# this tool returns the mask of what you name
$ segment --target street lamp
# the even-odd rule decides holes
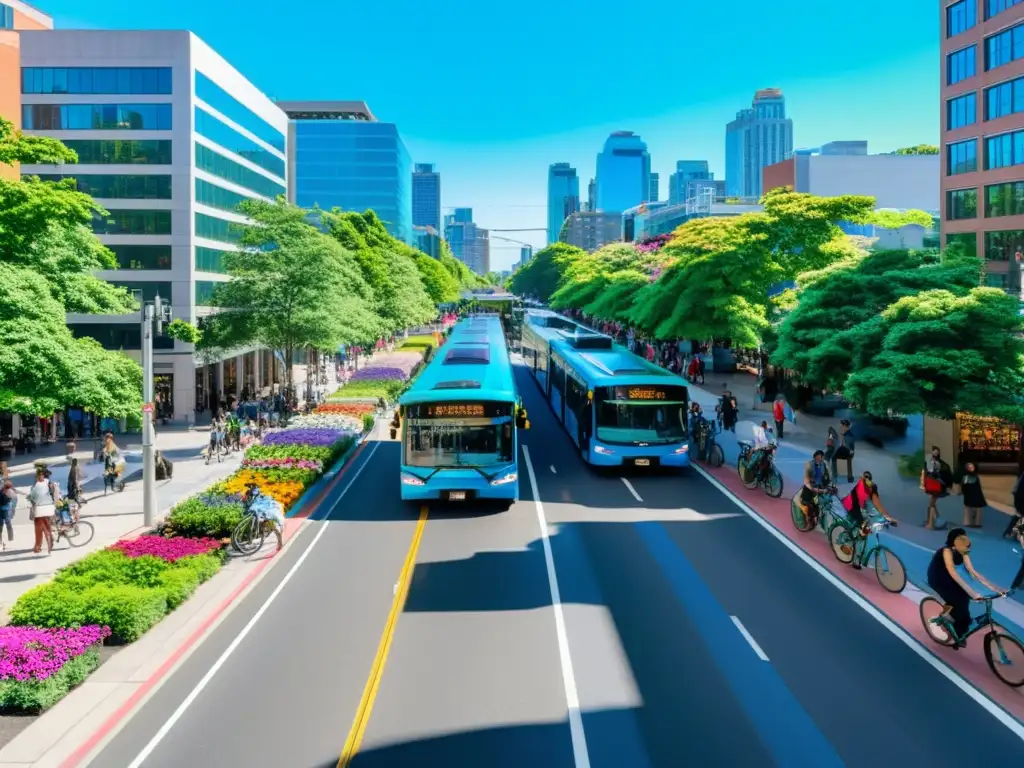
[[[145,527],[154,525],[158,507],[157,503],[155,469],[154,399],[153,336],[162,334],[164,322],[169,322],[171,318],[171,308],[169,304],[164,304],[158,293],[152,302],[144,302],[142,308],[142,355],[143,377],[142,436],[143,471],[143,510]]]

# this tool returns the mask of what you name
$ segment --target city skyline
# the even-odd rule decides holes
[[[794,120],[794,148],[843,139],[866,139],[877,152],[938,140],[938,84],[934,76],[940,16],[926,0],[909,0],[896,6],[873,0],[860,4],[865,12],[884,15],[888,24],[869,28],[856,40],[819,33],[823,29],[840,29],[849,21],[846,7],[816,8],[812,19],[806,2],[784,0],[773,17],[734,30],[735,44],[753,49],[766,36],[799,48],[799,55],[763,57],[755,68],[745,59],[719,64],[709,78],[681,78],[669,86],[664,76],[639,77],[632,69],[603,64],[594,77],[581,79],[579,99],[567,100],[540,63],[523,62],[518,47],[476,43],[457,57],[422,57],[422,34],[445,35],[445,15],[406,0],[381,8],[317,8],[323,24],[302,27],[302,35],[279,35],[269,50],[249,43],[275,7],[259,0],[229,28],[218,22],[232,9],[224,0],[145,7],[122,0],[86,7],[71,0],[39,3],[59,27],[189,29],[202,38],[271,98],[328,98],[364,100],[381,121],[396,123],[414,161],[433,163],[444,177],[442,217],[455,207],[472,206],[479,225],[492,230],[534,228],[539,231],[510,234],[538,249],[545,245],[547,167],[554,162],[567,162],[577,169],[582,188],[595,173],[595,157],[610,132],[629,129],[643,137],[663,186],[680,158],[707,159],[716,179],[724,176],[725,126],[758,89],[775,86],[786,93],[787,115]],[[714,27],[726,23],[724,11],[654,3],[661,26]],[[525,36],[537,36],[569,21],[557,10],[538,3],[522,13]],[[603,39],[614,32],[616,13],[602,14],[602,1],[577,32],[581,39]],[[375,33],[346,42],[343,51],[331,42],[334,30],[341,25],[386,30],[392,43],[383,50]],[[670,51],[652,53],[646,41],[623,40],[624,52],[635,49],[653,72],[669,71]],[[437,110],[434,83],[458,78],[472,96]],[[493,269],[507,268],[519,259],[519,245],[493,244]],[[744,0],[730,8],[730,17],[753,11],[757,6]],[[531,95],[531,109],[505,97],[511,91]],[[398,14],[410,22],[397,30],[389,21]],[[491,85],[496,70],[502,74],[502,88]],[[338,79],[336,72],[356,72],[360,75]]]

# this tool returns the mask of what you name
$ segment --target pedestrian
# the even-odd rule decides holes
[[[43,541],[47,542],[47,555],[52,552],[53,544],[51,526],[51,520],[55,512],[55,500],[51,495],[51,484],[46,476],[46,470],[40,468],[36,470],[35,481],[28,495],[30,506],[29,518],[34,522],[35,541],[33,549],[33,553],[41,553]]]
[[[952,472],[948,464],[942,460],[940,449],[936,446],[932,446],[931,453],[922,470],[920,487],[929,498],[926,520],[923,527],[933,530],[945,529],[946,525],[937,509],[937,503],[938,499],[949,495],[948,490],[952,483]]]
[[[785,410],[785,404],[783,395],[778,395],[773,404],[773,416],[775,423],[777,436],[781,440],[784,436]]]
[[[1024,472],[1018,478],[1013,488],[1013,492],[1014,514],[1011,518],[1003,534],[1004,538],[1010,539],[1014,538],[1018,529],[1024,532]]]
[[[852,464],[855,451],[855,435],[850,420],[843,419],[840,423],[838,434],[839,442],[832,453],[831,460],[832,477],[838,477],[838,460],[847,460],[847,482],[854,482],[853,468]]]
[[[704,357],[700,356],[698,359],[698,371],[699,383],[703,386],[706,382],[705,376],[706,368],[706,363]]]
[[[15,510],[17,503],[17,494],[12,484],[9,479],[5,479],[0,482],[0,523],[7,530],[8,541],[13,542],[14,535],[13,524],[13,519]],[[3,530],[0,528],[0,550],[6,550],[6,544],[3,539]]]
[[[981,511],[987,504],[983,491],[980,479],[974,463],[968,461],[965,466],[965,472],[960,481],[959,487],[964,506],[963,527],[968,528],[981,528]]]
[[[81,500],[83,474],[77,458],[72,457],[67,482],[67,497],[78,502]]]

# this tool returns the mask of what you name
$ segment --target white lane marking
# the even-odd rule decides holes
[[[620,478],[626,487],[635,499],[643,504],[643,499],[626,477],[622,477]]]
[[[575,768],[590,768],[590,762],[569,646],[564,614],[550,540],[549,531],[528,446],[524,445],[522,447],[537,515],[556,627],[556,634],[567,706]]]
[[[901,641],[912,651],[941,674],[1009,730],[1020,740],[1024,741],[1024,725],[990,699],[970,682],[930,652],[905,630],[804,551],[770,523],[747,505],[727,487],[699,466],[690,465],[746,514],[816,572]]]
[[[550,466],[550,470],[553,474],[557,474],[556,468],[552,465]]]
[[[166,722],[127,768],[140,768],[217,673],[281,593],[312,551],[329,526],[324,522],[311,542],[280,583],[249,621]],[[338,496],[330,511],[334,509],[368,465],[381,442],[377,442],[361,465]]]
[[[730,618],[738,630],[754,651],[759,658],[763,661],[768,662],[769,658],[745,627],[737,616],[731,616]]]

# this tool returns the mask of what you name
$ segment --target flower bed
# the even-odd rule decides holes
[[[313,413],[319,415],[344,415],[357,419],[361,419],[364,414],[372,413],[375,409],[375,405],[367,402],[330,402],[319,405],[314,409]]]
[[[109,628],[91,625],[73,628],[47,629],[9,626],[0,628],[0,712],[7,714],[36,713],[52,706],[86,678],[101,663],[97,647],[110,633]]]
[[[146,556],[153,556],[172,563],[176,562],[184,557],[209,554],[221,548],[222,544],[220,540],[209,538],[187,538],[183,537],[169,538],[157,535],[144,535],[134,539],[118,541],[109,548],[121,552],[131,559]]]
[[[389,353],[377,354],[369,365],[355,372],[351,380],[332,395],[330,399],[355,399],[362,398],[375,400],[381,397],[390,400],[396,399],[406,387],[429,352],[430,347],[413,344],[411,348]]]

